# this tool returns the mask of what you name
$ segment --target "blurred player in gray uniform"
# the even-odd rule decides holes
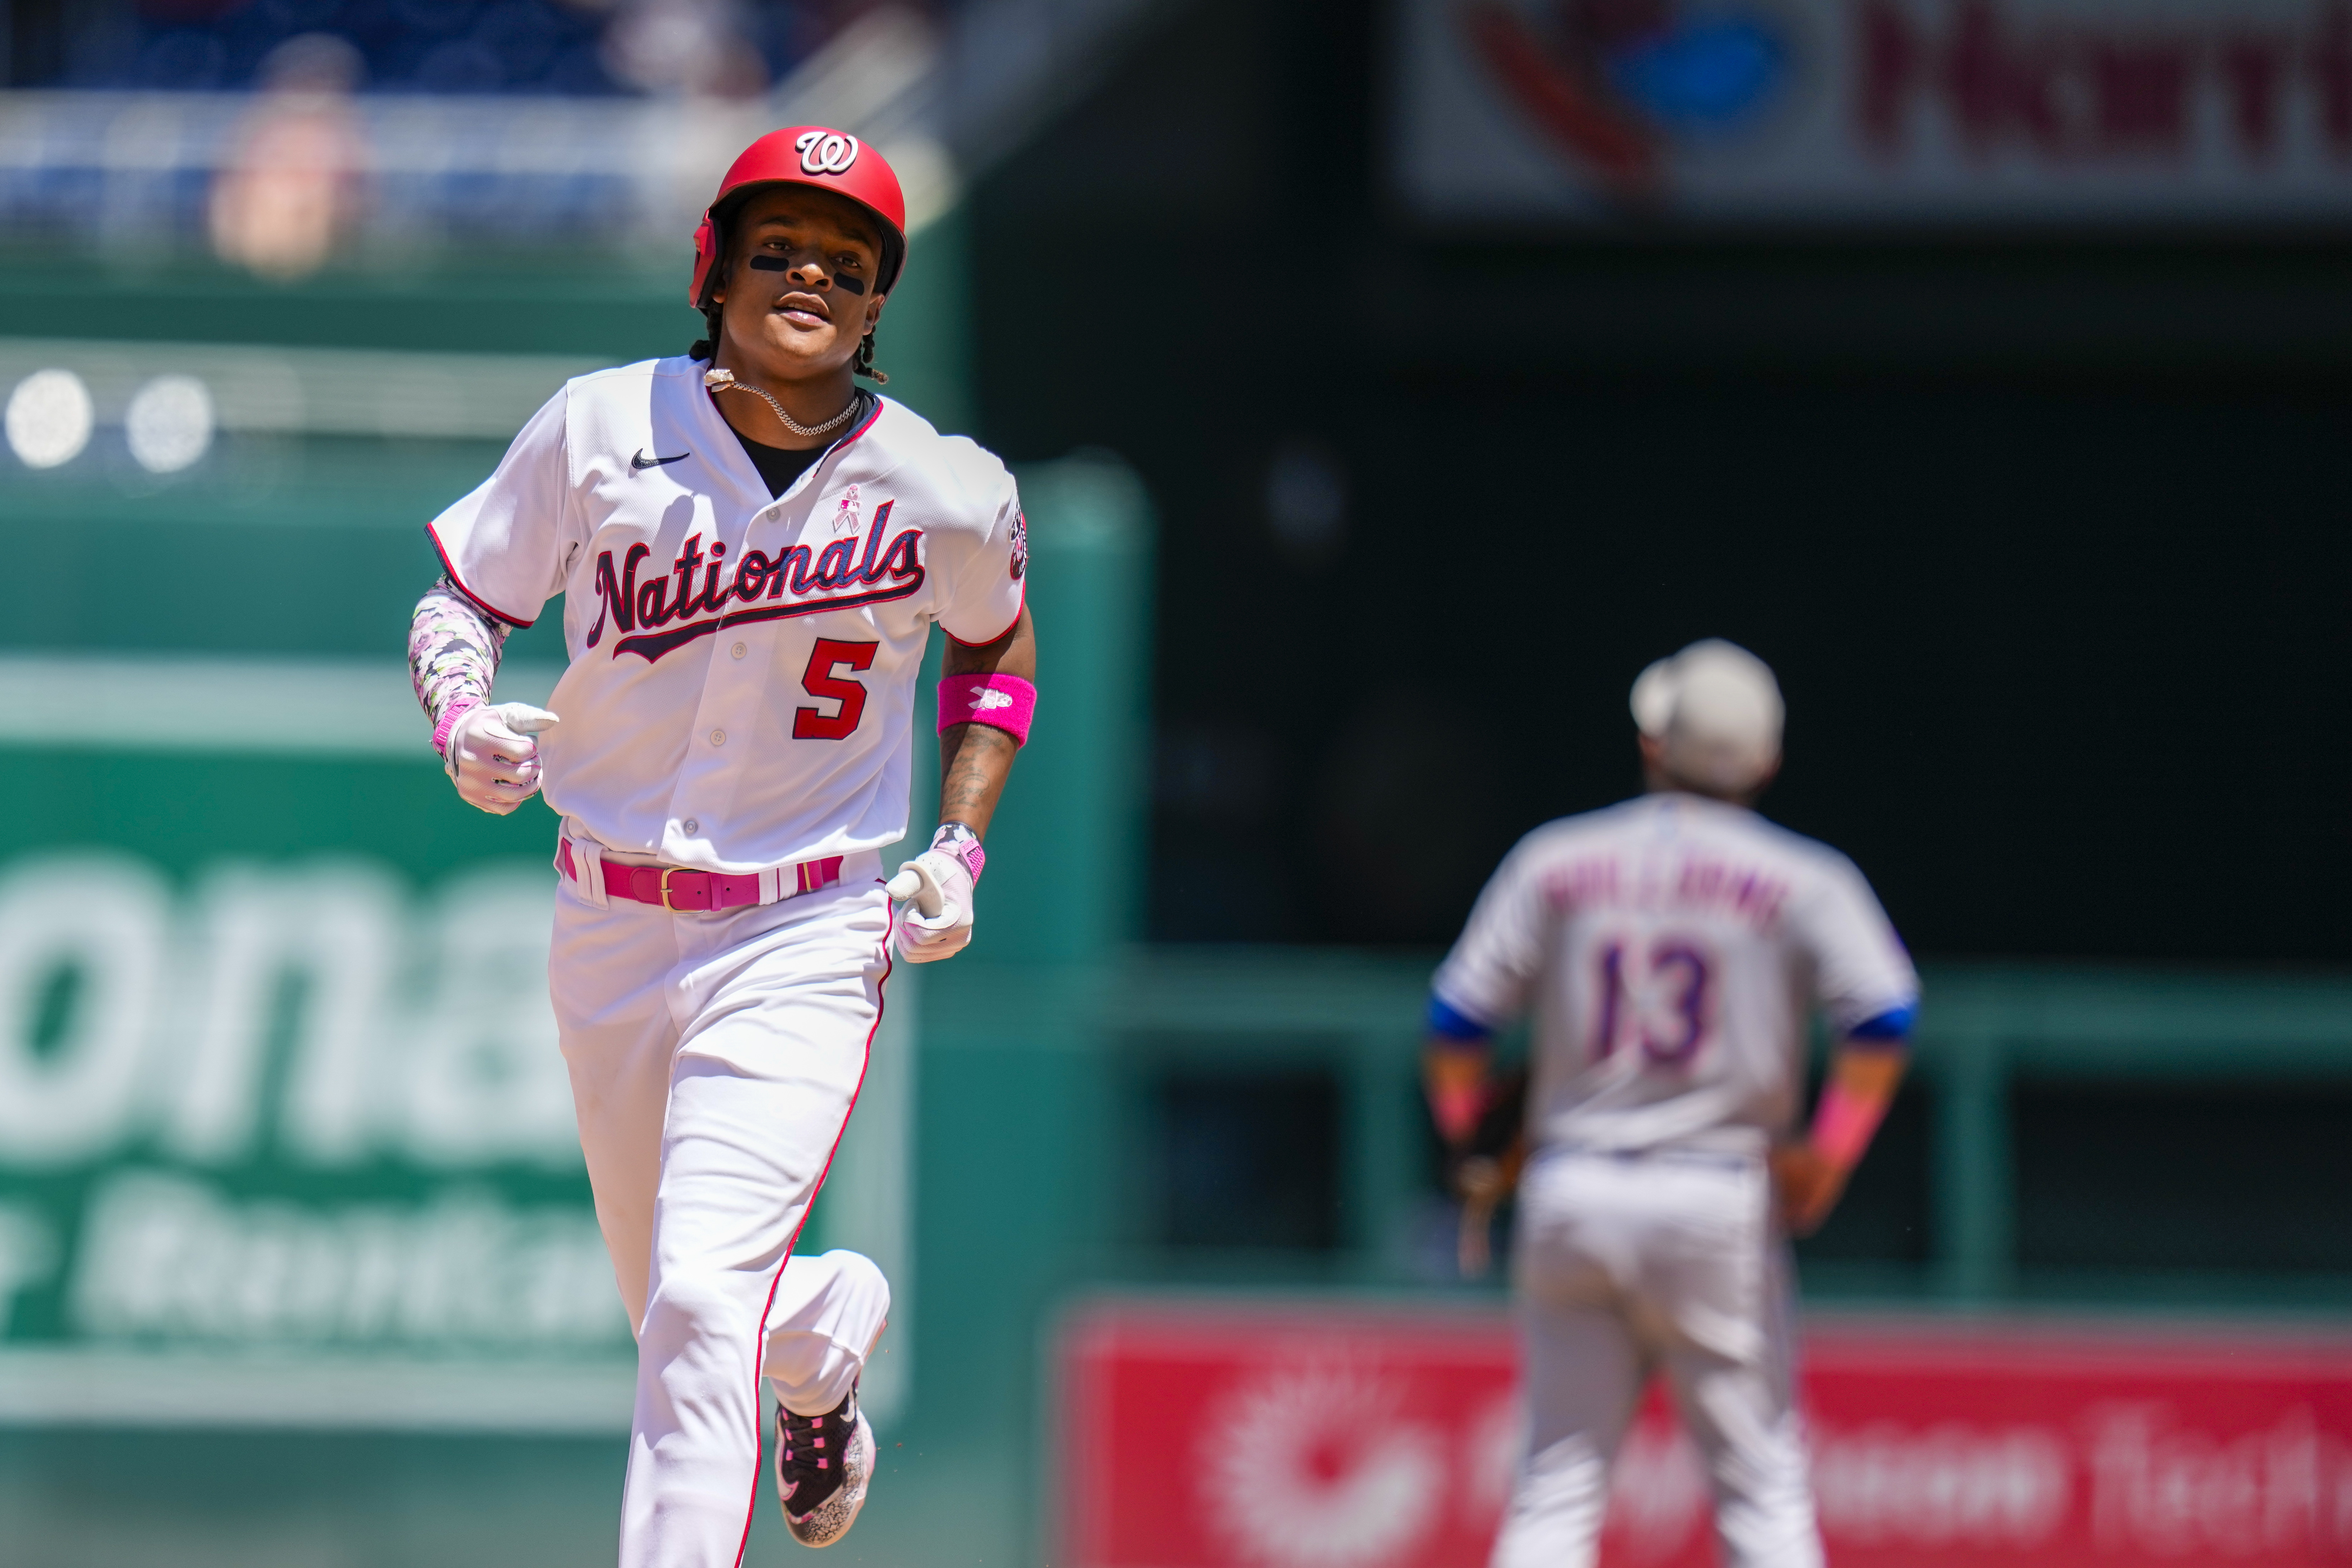
[[[1595,1561],[1612,1458],[1652,1372],[1664,1371],[1711,1477],[1724,1562],[1731,1568],[1815,1568],[1823,1562],[1792,1388],[1789,1237],[1823,1221],[1895,1093],[1918,994],[1915,970],[1864,877],[1843,855],[1769,824],[1749,809],[1780,764],[1783,703],[1769,669],[1742,648],[1710,639],[1649,667],[1632,692],[1648,794],[1623,805],[1549,824],[1523,838],[1496,872],[1433,983],[1427,1080],[1440,1131],[1457,1149],[1470,1138],[1489,1101],[1488,1043],[1495,1030],[1531,1012],[1533,1036],[1516,1261],[1529,1429],[1494,1568],[1584,1568]],[[1798,1137],[1809,1017],[1824,1010],[1840,1040],[1811,1131]]]

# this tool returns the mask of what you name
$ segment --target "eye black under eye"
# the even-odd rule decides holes
[[[749,266],[753,269],[782,272],[791,270],[792,262],[787,256],[755,252],[749,259]],[[866,281],[836,268],[832,276],[833,284],[853,294],[862,296],[866,290]]]

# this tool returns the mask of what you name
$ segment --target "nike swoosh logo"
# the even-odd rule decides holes
[[[690,450],[672,457],[648,457],[644,449],[640,448],[631,460],[633,469],[641,471],[683,460],[692,455]]]

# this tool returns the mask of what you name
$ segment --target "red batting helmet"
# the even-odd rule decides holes
[[[870,147],[849,134],[820,125],[781,129],[758,139],[740,155],[727,172],[695,235],[696,256],[688,302],[698,310],[705,305],[705,289],[723,243],[714,215],[738,192],[753,185],[775,183],[797,184],[836,192],[860,204],[880,219],[884,228],[877,293],[888,293],[902,268],[907,249],[905,202],[898,178],[887,162]]]

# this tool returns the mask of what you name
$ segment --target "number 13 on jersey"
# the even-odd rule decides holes
[[[1600,943],[1595,959],[1597,1000],[1592,1036],[1594,1059],[1610,1060],[1620,1049],[1638,1049],[1646,1065],[1682,1069],[1691,1065],[1711,1036],[1715,1008],[1714,984],[1719,966],[1705,944],[1691,937],[1668,932],[1645,936],[1624,934],[1607,937]]]

